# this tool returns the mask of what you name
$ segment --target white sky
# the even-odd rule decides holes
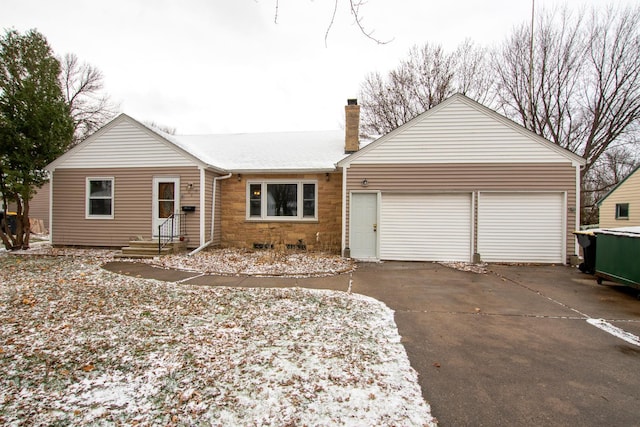
[[[395,67],[413,45],[429,42],[439,43],[451,51],[467,37],[481,45],[500,43],[516,24],[530,21],[531,0],[369,0],[361,11],[366,28],[373,29],[377,38],[394,40],[386,45],[378,45],[364,37],[355,26],[346,0],[339,0],[339,9],[326,46],[324,38],[333,10],[333,0],[280,0],[278,23],[274,23],[276,0],[115,0],[103,1],[1,0],[0,28],[25,31],[34,27],[46,37],[56,54],[72,53],[103,71],[106,89],[122,111],[139,120],[150,121],[176,128],[181,134],[277,131],[296,131],[337,129],[343,126],[346,98],[356,97],[365,75],[373,71],[385,72]],[[594,5],[605,5],[605,0],[567,0],[567,4],[573,9]],[[536,9],[549,8],[561,3],[556,0],[536,0]],[[634,1],[618,0],[618,4],[630,4]]]

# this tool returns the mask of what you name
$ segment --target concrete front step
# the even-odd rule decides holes
[[[129,242],[129,246],[123,247],[120,253],[116,254],[116,258],[150,258],[186,251],[186,242],[182,241],[175,241],[166,244],[159,253],[158,248],[158,240],[134,240]]]

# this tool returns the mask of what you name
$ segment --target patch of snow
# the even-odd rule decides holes
[[[220,134],[204,135],[170,135],[154,129],[166,139],[203,161],[212,166],[227,170],[244,171],[303,170],[332,171],[336,169],[336,163],[347,156],[344,152],[344,131],[338,130],[328,131]]]
[[[451,268],[461,271],[477,273],[478,274],[487,274],[487,264],[485,263],[476,264],[465,262],[438,262],[438,264]]]
[[[13,425],[306,425],[422,426],[435,424],[428,404],[423,400],[415,371],[411,368],[389,308],[372,298],[342,292],[298,289],[242,289],[201,287],[153,281],[114,274],[99,268],[103,259],[92,256],[57,257],[4,255],[0,257],[0,377],[0,424]]]
[[[199,272],[208,274],[233,275],[308,277],[330,276],[349,272],[355,270],[355,263],[350,259],[324,253],[306,252],[283,252],[272,250],[259,250],[253,251],[237,249],[212,249],[199,252],[191,256],[183,254],[170,255],[141,261],[164,268],[171,268]]]

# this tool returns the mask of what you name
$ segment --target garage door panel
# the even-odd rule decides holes
[[[393,194],[383,193],[382,197],[380,233],[380,255],[381,259],[428,261],[470,261],[471,220],[471,194]]]
[[[489,262],[518,262],[559,263],[563,262],[564,227],[563,217],[564,193],[480,193],[478,204],[478,251],[483,260]]]

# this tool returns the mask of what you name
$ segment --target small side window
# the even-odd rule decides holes
[[[257,218],[261,217],[261,184],[249,184],[249,191],[250,217],[257,217]]]
[[[629,204],[627,203],[620,203],[616,204],[616,219],[629,219]]]
[[[114,178],[87,178],[86,191],[87,196],[86,203],[86,217],[89,218],[112,219],[114,216],[114,205],[113,200],[114,188]]]

